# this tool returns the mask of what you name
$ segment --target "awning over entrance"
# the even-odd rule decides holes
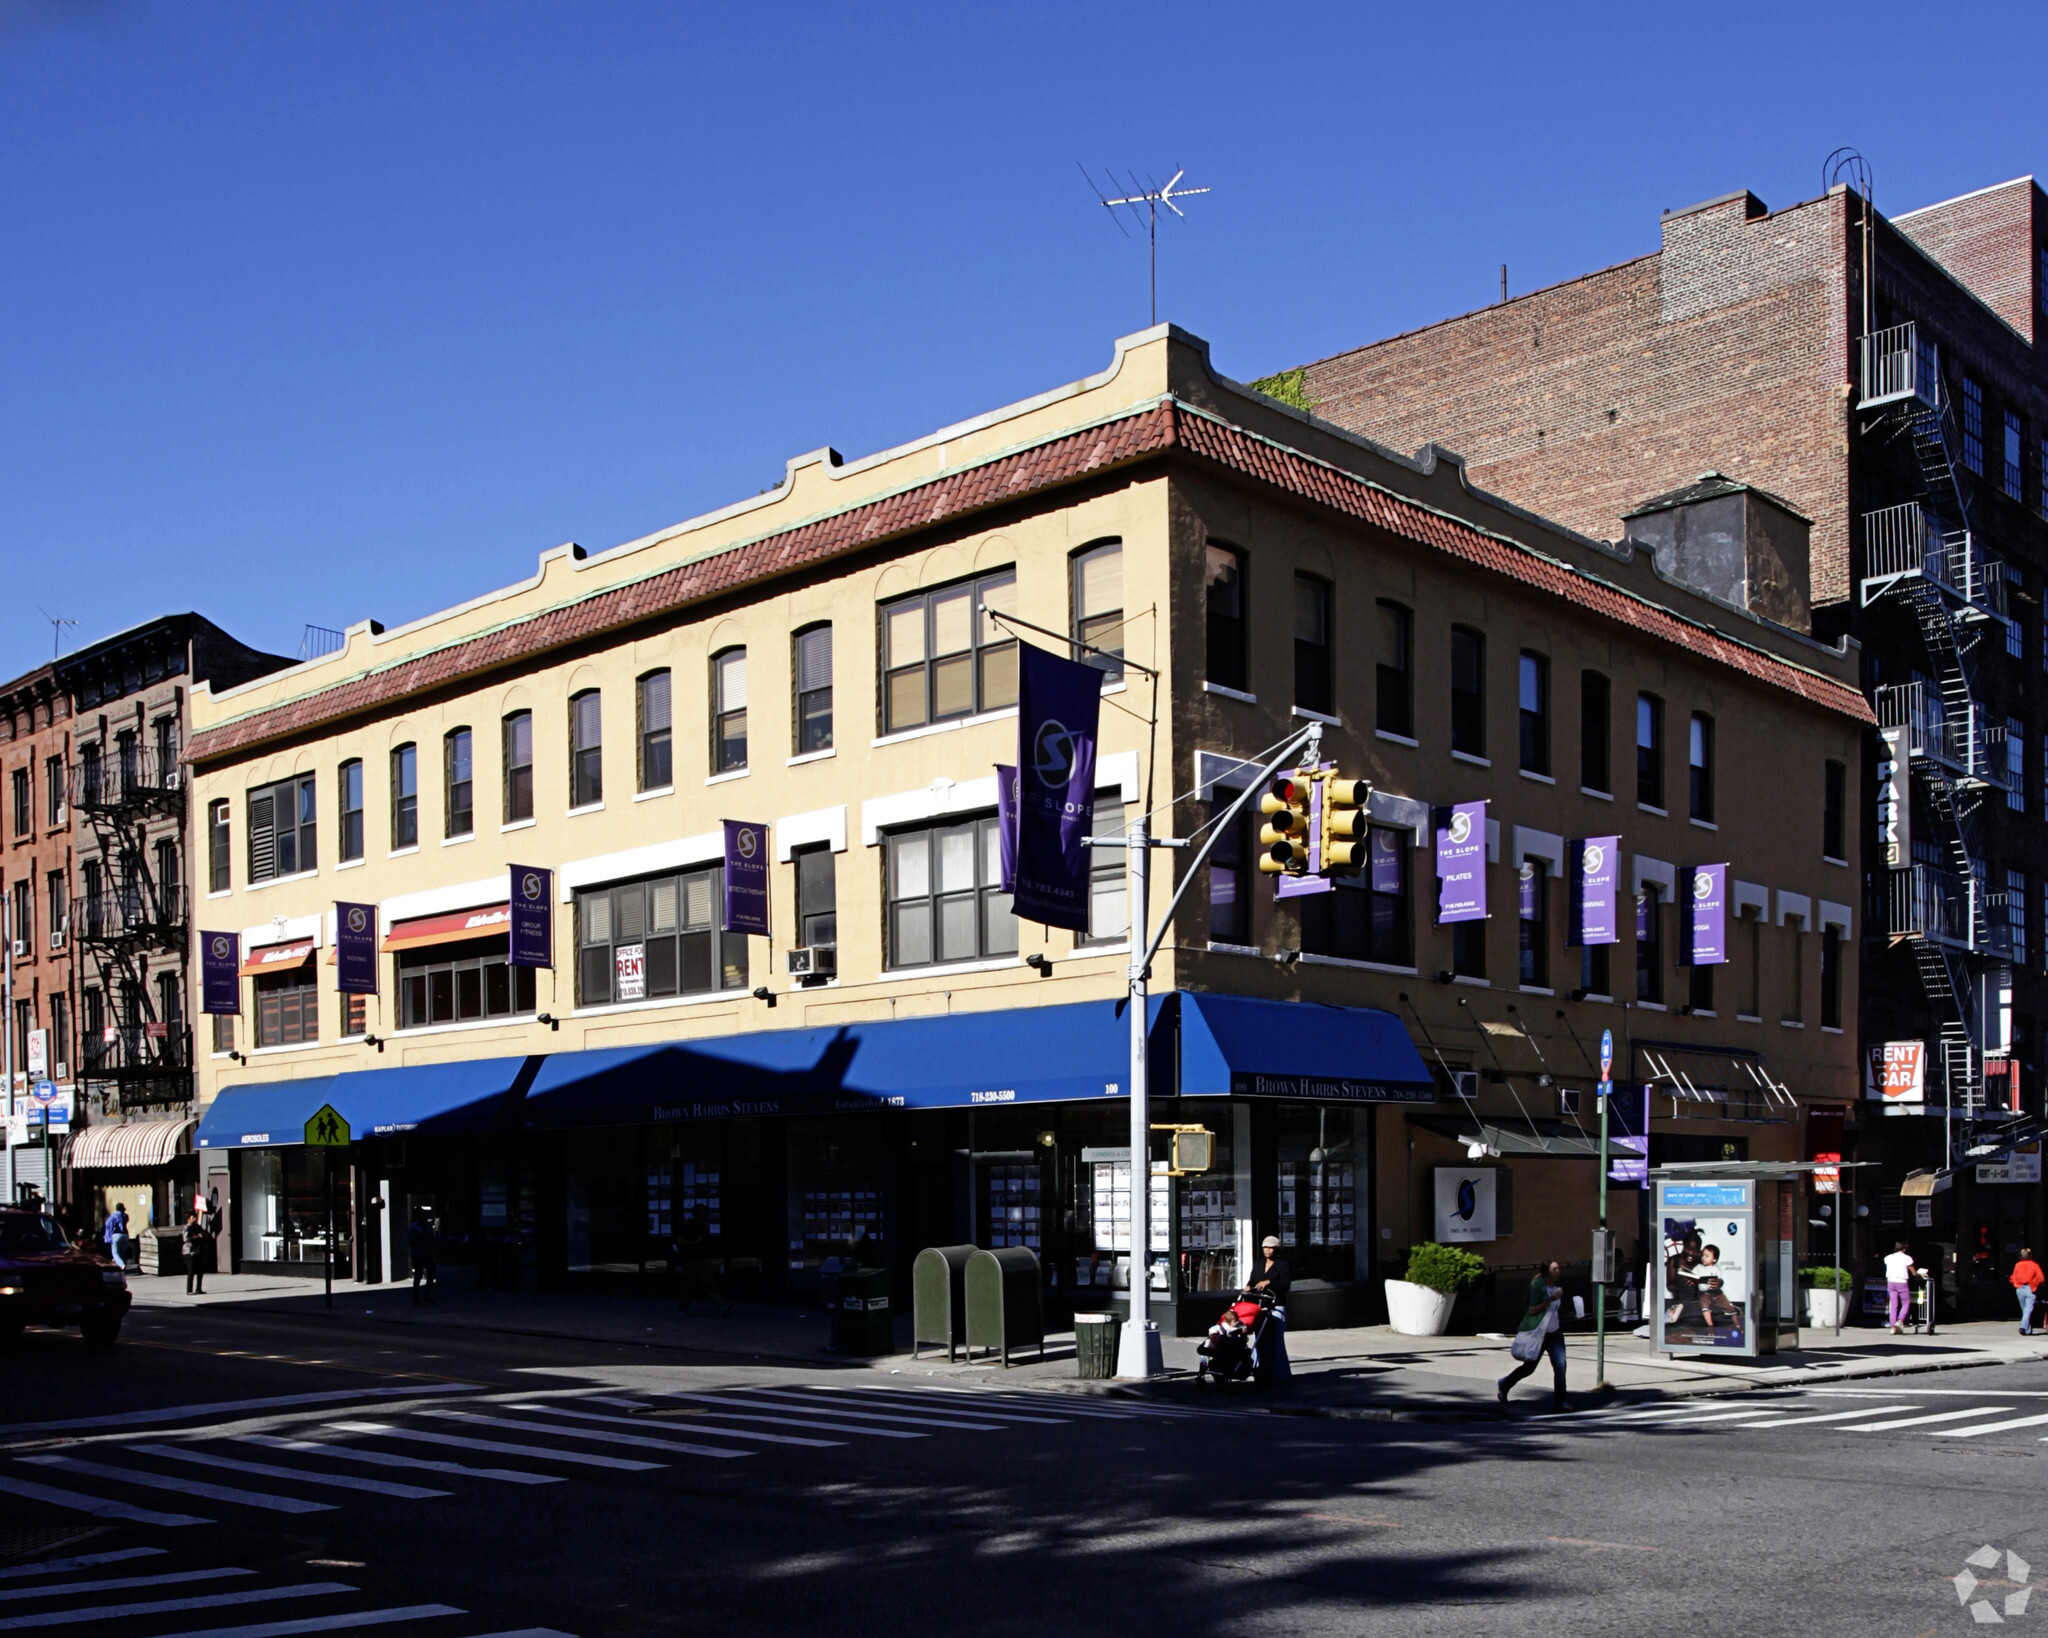
[[[72,1140],[68,1163],[74,1170],[114,1170],[149,1168],[167,1165],[178,1155],[192,1152],[191,1136],[198,1123],[191,1118],[134,1122],[118,1125],[94,1125],[79,1132]]]
[[[1542,1117],[1482,1120],[1473,1116],[1410,1114],[1406,1119],[1412,1125],[1469,1147],[1482,1147],[1494,1156],[1587,1159],[1598,1160],[1599,1150],[1597,1119],[1585,1129],[1565,1120]],[[1645,1153],[1641,1141],[1610,1133],[1610,1160],[1624,1160]]]
[[[527,1126],[545,1128],[907,1108],[1006,1106],[1049,1101],[1128,1096],[1129,1034],[1122,1009],[1111,1000],[747,1034],[551,1055],[534,1078],[523,1107]],[[1168,1063],[1158,1025],[1163,997],[1150,1005],[1154,1042],[1154,1089],[1163,1090]]]
[[[478,938],[509,935],[509,905],[499,905],[397,922],[391,927],[381,947],[387,952],[421,948]]]
[[[305,1124],[324,1104],[331,1104],[349,1124],[354,1140],[408,1133],[464,1133],[498,1128],[507,1113],[507,1100],[521,1097],[544,1059],[514,1056],[362,1071],[226,1089],[209,1105],[199,1125],[199,1148],[279,1146],[302,1144]]]
[[[1752,1051],[1701,1047],[1640,1040],[1634,1046],[1638,1069],[1654,1094],[1692,1103],[1756,1103],[1768,1108],[1796,1109],[1797,1101],[1791,1091],[1771,1074],[1763,1057]]]
[[[247,977],[296,969],[309,960],[314,949],[314,941],[307,939],[258,947],[248,952],[240,968],[240,976]]]
[[[1183,993],[1181,999],[1181,1090],[1184,1095],[1227,1095],[1358,1101],[1429,1102],[1436,1096],[1433,1081],[1405,1028],[1393,1015],[1374,1009],[1272,1001],[1224,995]]]
[[[331,1097],[334,1086],[341,1077],[329,1075],[232,1087],[219,1092],[201,1114],[195,1144],[200,1149],[301,1145],[306,1123]]]

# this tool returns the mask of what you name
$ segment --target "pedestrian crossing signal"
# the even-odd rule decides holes
[[[1357,876],[1364,869],[1368,839],[1368,827],[1365,807],[1370,795],[1371,785],[1365,780],[1339,778],[1333,775],[1320,780],[1322,808],[1320,830],[1321,849],[1320,874],[1329,878]]]
[[[1302,775],[1279,775],[1273,779],[1268,792],[1261,797],[1260,810],[1266,817],[1260,833],[1259,869],[1265,874],[1303,876],[1309,869],[1309,834],[1308,805],[1311,795],[1311,781]]]

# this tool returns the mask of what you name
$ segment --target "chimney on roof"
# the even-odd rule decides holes
[[[1667,578],[1801,632],[1811,632],[1809,520],[1783,500],[1712,470],[1690,484],[1650,499],[1623,516],[1624,539],[1653,554],[1658,568]]]

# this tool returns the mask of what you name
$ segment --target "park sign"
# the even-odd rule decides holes
[[[348,1147],[351,1142],[350,1128],[346,1120],[329,1104],[325,1104],[306,1122],[303,1141],[310,1147]]]

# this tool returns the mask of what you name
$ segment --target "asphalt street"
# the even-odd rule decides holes
[[[677,1350],[382,1324],[364,1312],[288,1313],[250,1305],[137,1313],[118,1347],[93,1351],[69,1333],[32,1332],[0,1356],[0,1631],[52,1628],[144,1638],[382,1630],[393,1638],[710,1631],[729,1633],[1563,1633],[1922,1634],[2048,1622],[2048,1537],[2039,1503],[2048,1462],[2048,1364],[1948,1371],[1834,1388],[1611,1404],[1551,1418],[1539,1394],[1506,1420],[1391,1421],[1278,1413],[1263,1400],[1130,1399],[948,1380],[777,1361],[754,1364]]]

